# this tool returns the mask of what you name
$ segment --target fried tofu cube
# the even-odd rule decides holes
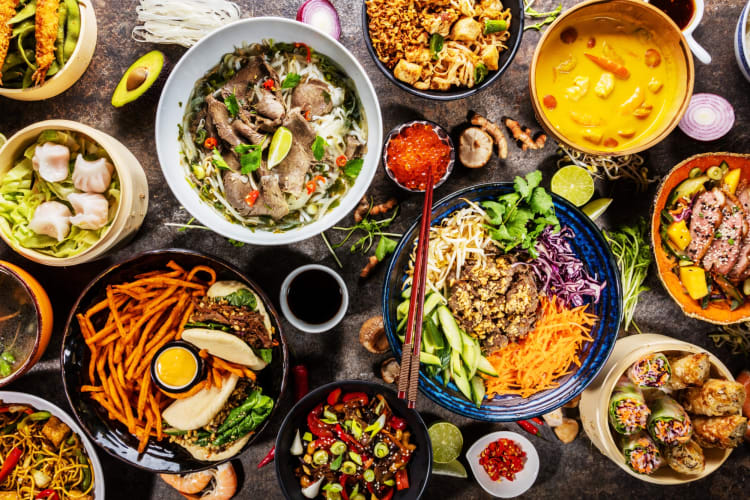
[[[445,91],[450,89],[451,85],[451,81],[442,77],[434,76],[431,81],[430,88],[434,90],[438,90]]]
[[[583,132],[583,137],[588,141],[596,145],[600,144],[603,136],[601,131],[590,129],[585,129]]]
[[[583,126],[589,127],[593,127],[602,125],[602,120],[598,117],[595,116],[590,113],[581,112],[575,111],[571,111],[570,114],[571,119],[576,123]]]
[[[405,50],[405,57],[407,61],[412,63],[421,64],[428,63],[431,58],[431,54],[429,49],[425,47],[416,47]]]
[[[409,62],[403,59],[398,62],[398,63],[394,69],[394,75],[396,78],[409,84],[414,84],[419,78],[421,74],[421,66],[417,64]]]
[[[55,416],[51,416],[42,429],[42,434],[54,444],[54,446],[58,447],[71,431],[70,427],[68,426]]]
[[[480,55],[481,61],[486,65],[487,69],[493,71],[498,69],[499,54],[496,46],[492,45],[487,45],[482,51]]]
[[[451,33],[451,39],[458,41],[472,41],[478,39],[482,32],[482,24],[469,17],[463,17],[454,23]]]
[[[605,99],[611,94],[614,88],[615,80],[614,75],[609,72],[604,72],[601,76],[595,87],[594,91],[598,97]]]
[[[652,78],[647,85],[647,87],[651,92],[655,94],[659,93],[663,86],[663,83],[659,80],[654,77],[652,77]]]
[[[457,12],[451,10],[439,13],[429,14],[426,16],[422,24],[426,31],[430,34],[439,34],[444,37],[447,37],[450,33],[451,26],[459,17]]]
[[[566,97],[576,102],[580,100],[587,93],[589,86],[589,78],[584,76],[576,76],[574,80],[574,84],[566,89]]]

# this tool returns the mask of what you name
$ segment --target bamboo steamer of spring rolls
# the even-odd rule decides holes
[[[13,250],[32,261],[48,266],[70,266],[92,261],[125,244],[132,238],[140,227],[146,214],[148,206],[148,184],[144,170],[135,156],[121,143],[111,136],[87,125],[67,120],[48,120],[33,124],[15,133],[0,149],[0,187],[9,170],[13,168],[28,146],[34,143],[44,131],[65,131],[81,134],[100,146],[110,158],[114,173],[112,177],[119,179],[119,200],[110,223],[102,232],[98,240],[79,253],[65,257],[56,257],[21,245],[0,228],[0,236]]]
[[[646,482],[663,485],[682,484],[700,479],[710,474],[721,466],[731,453],[732,449],[702,448],[705,459],[705,466],[702,472],[697,474],[685,474],[676,472],[665,463],[651,475],[637,474],[626,464],[622,449],[623,436],[612,429],[609,416],[610,398],[617,384],[635,362],[644,356],[656,353],[662,353],[671,358],[696,353],[708,353],[710,365],[710,377],[734,381],[732,374],[721,361],[712,354],[699,346],[658,334],[640,334],[626,337],[617,341],[609,359],[596,378],[582,394],[580,402],[580,415],[584,430],[597,449],[630,475]]]

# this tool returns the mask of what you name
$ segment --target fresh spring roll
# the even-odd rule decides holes
[[[635,385],[640,387],[659,388],[664,387],[670,379],[671,373],[671,369],[667,357],[661,353],[654,353],[642,357],[633,364],[629,370],[628,375],[630,379]]]
[[[746,393],[743,384],[737,382],[720,379],[708,379],[701,387],[689,388],[685,391],[684,398],[684,405],[686,410],[695,414],[710,416],[721,416],[732,415],[741,413],[746,397]]]
[[[702,473],[705,467],[705,459],[702,448],[692,439],[686,443],[675,446],[665,448],[664,453],[667,464],[674,470],[679,473],[686,474],[698,474]]]
[[[696,353],[674,359],[670,361],[672,373],[668,386],[672,390],[679,390],[691,386],[701,386],[709,378],[710,366],[709,358],[707,353]]]
[[[659,468],[663,463],[659,450],[653,441],[646,433],[641,431],[639,433],[623,437],[622,450],[627,465],[634,471],[640,474],[651,474]]]
[[[621,434],[629,435],[645,429],[650,415],[650,411],[645,401],[642,391],[637,387],[625,376],[620,378],[614,389],[610,399],[609,408],[609,416],[611,424],[615,431]]]
[[[657,443],[668,446],[672,446],[688,442],[693,432],[693,428],[691,420],[684,408],[671,397],[664,395],[652,402],[651,407],[652,411],[648,421],[648,430],[650,434]]]
[[[694,436],[696,440],[701,446],[709,448],[720,448],[724,449],[737,447],[742,441],[748,426],[746,417],[739,415],[732,415],[720,417],[703,417],[697,416],[693,418],[694,426]]]

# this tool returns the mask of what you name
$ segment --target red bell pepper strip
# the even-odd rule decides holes
[[[295,396],[297,402],[309,392],[309,381],[308,372],[306,366],[300,364],[293,367],[293,371],[295,384]]]
[[[519,426],[527,432],[531,434],[536,436],[539,435],[539,429],[533,425],[527,420],[521,420],[516,422]]]
[[[409,487],[408,471],[404,468],[397,470],[395,477],[396,477],[396,487],[399,491],[404,489],[408,489]]]
[[[390,488],[387,493],[385,493],[381,498],[380,496],[380,500],[391,500],[394,495],[394,489],[392,488]]]
[[[406,420],[400,417],[393,415],[389,420],[389,425],[394,429],[399,430],[403,430],[405,429],[407,425]]]
[[[344,500],[349,500],[349,497],[346,491],[347,481],[349,477],[347,474],[341,474],[339,481],[340,485],[342,486],[341,495],[343,499]]]
[[[275,446],[271,448],[271,449],[266,456],[262,459],[260,463],[258,464],[257,469],[260,469],[273,461],[275,457]]]
[[[360,392],[351,392],[353,393],[348,393],[342,397],[343,402],[348,402],[358,400],[363,406],[369,404],[369,398],[366,393]]]
[[[359,453],[363,453],[363,448],[361,444],[353,437],[347,434],[343,429],[340,424],[336,424],[335,429],[336,433],[341,440],[347,442],[356,449]]]
[[[334,389],[331,393],[330,392],[327,398],[327,403],[332,406],[336,404],[339,400],[341,396],[342,391],[341,388],[336,388],[338,389]]]
[[[0,470],[0,483],[10,474],[17,464],[21,457],[23,453],[22,449],[18,447],[14,447],[10,452],[3,463],[2,467]]]
[[[323,404],[321,403],[310,412],[307,417],[307,423],[311,433],[319,437],[333,437],[333,433],[330,429],[330,425],[321,422],[319,418],[323,411]]]
[[[58,494],[55,490],[51,489],[46,489],[41,491],[34,497],[37,499],[60,500]]]

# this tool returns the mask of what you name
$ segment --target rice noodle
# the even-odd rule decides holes
[[[138,21],[144,24],[135,27],[132,32],[132,38],[137,41],[155,43],[176,44],[188,47],[193,45],[206,35],[217,28],[236,20],[240,19],[240,7],[235,3],[225,0],[140,0],[140,5],[135,9],[138,16]]]

